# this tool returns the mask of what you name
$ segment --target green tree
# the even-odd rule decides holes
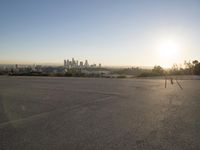
[[[153,73],[157,75],[164,75],[164,69],[160,66],[154,66],[154,68],[152,70]]]
[[[200,63],[196,60],[194,60],[193,63],[194,67],[193,68],[193,73],[196,75],[200,75]]]
[[[196,60],[195,60],[192,62],[194,66],[200,63]]]

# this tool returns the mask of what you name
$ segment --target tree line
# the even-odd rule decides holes
[[[195,60],[191,62],[189,61],[184,61],[184,64],[183,65],[179,65],[175,64],[169,69],[164,69],[160,66],[154,66],[154,67],[151,72],[150,74],[155,76],[156,75],[160,76],[161,75],[200,75],[200,62],[197,60]]]

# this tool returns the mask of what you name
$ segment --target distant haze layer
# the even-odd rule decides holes
[[[141,1],[135,0],[130,1],[128,0],[121,1],[111,0],[88,0],[84,1],[80,0],[73,1],[55,0],[18,0],[0,1],[0,64],[13,64],[17,63],[24,64],[43,63],[58,64],[62,64],[64,59],[70,59],[73,57],[79,60],[87,60],[92,63],[101,63],[107,66],[149,66],[160,65],[164,67],[169,67],[174,63],[183,63],[184,60],[189,60],[200,59],[200,48],[199,44],[200,38],[200,20],[199,16],[200,12],[200,0],[169,0],[165,1],[155,0],[145,0]]]

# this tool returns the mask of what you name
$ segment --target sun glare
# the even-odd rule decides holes
[[[160,63],[163,67],[167,67],[165,68],[171,67],[171,65],[179,60],[180,54],[180,49],[181,49],[179,44],[180,43],[176,41],[178,40],[167,39],[163,39],[165,40],[159,40],[157,47],[157,55],[159,59]]]
[[[163,62],[165,67],[170,67],[170,65],[174,63],[179,58],[180,52],[180,44],[179,46],[178,42],[171,40],[166,40],[162,42],[160,42],[160,43],[157,50],[158,56],[160,60],[161,61]]]
[[[177,43],[170,41],[166,41],[168,42],[164,42],[160,44],[159,49],[159,54],[161,58],[161,59],[165,59],[169,60],[169,61],[174,59],[178,57],[180,49],[179,45]]]

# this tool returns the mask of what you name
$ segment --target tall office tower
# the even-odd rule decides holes
[[[65,59],[64,61],[64,67],[66,68],[67,67],[67,63]]]
[[[101,63],[99,63],[99,68],[101,68]]]
[[[70,66],[70,62],[67,58],[67,62],[66,65],[68,69]]]
[[[16,64],[15,67],[15,69],[18,69],[18,64]]]
[[[73,57],[72,60],[72,66],[70,67],[74,68],[75,66],[75,61]]]
[[[89,67],[89,64],[87,60],[85,60],[84,68],[85,67]]]
[[[80,68],[83,68],[83,61],[80,61]]]
[[[72,61],[69,61],[69,68],[72,68]]]

